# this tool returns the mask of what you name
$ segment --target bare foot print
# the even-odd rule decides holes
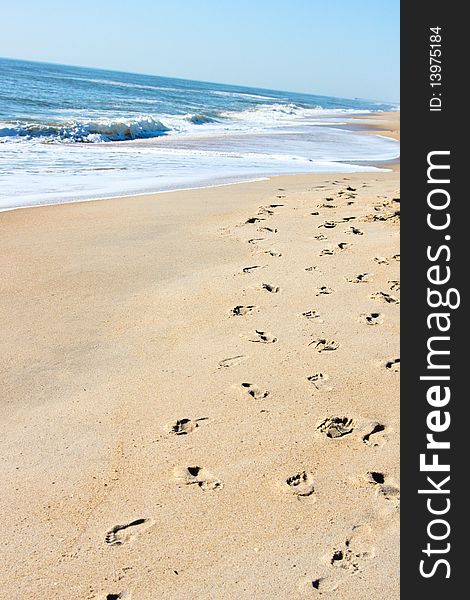
[[[392,479],[382,472],[376,471],[369,471],[366,475],[366,480],[375,488],[377,496],[385,500],[388,504],[387,508],[398,508],[400,496],[400,492],[399,488],[395,486]]]
[[[399,304],[399,299],[393,296],[381,291],[380,291],[370,295],[370,298],[376,300],[391,304]]]
[[[382,324],[384,320],[384,316],[380,313],[376,312],[373,312],[369,313],[365,313],[359,316],[359,322],[364,323],[368,325],[377,325]]]
[[[257,242],[262,241],[265,239],[263,238],[252,238],[248,240],[248,243],[256,246]]]
[[[305,271],[310,272],[314,272],[318,275],[322,275],[323,273],[318,266],[314,265],[312,265],[310,266],[305,268]]]
[[[323,590],[323,586],[324,578],[320,577],[313,577],[315,578],[308,577],[304,577],[297,583],[297,590],[303,595],[301,596],[307,595],[307,597],[318,597]]]
[[[354,429],[354,422],[351,418],[347,417],[328,417],[321,422],[317,427],[320,432],[325,434],[329,438],[337,438],[342,437],[351,433]]]
[[[372,543],[372,527],[367,525],[354,526],[351,534],[342,545],[334,549],[329,559],[330,565],[335,568],[343,570],[350,573],[355,573],[362,570],[362,566],[363,562],[375,556],[375,549]]]
[[[375,447],[384,445],[386,440],[385,431],[385,426],[378,422],[370,424],[369,430],[362,438],[363,443],[369,446]]]
[[[264,231],[270,233],[277,233],[279,229],[265,226],[263,227],[259,227],[257,230],[257,231],[264,232]]]
[[[170,433],[177,435],[185,435],[191,433],[198,425],[197,420],[192,420],[188,418],[184,418],[174,421],[176,422],[171,423],[168,429]]]
[[[241,363],[241,362],[247,358],[245,355],[238,355],[236,356],[227,358],[220,361],[219,360],[218,366],[221,368],[228,368],[236,365]]]
[[[260,265],[255,265],[253,266],[248,266],[243,268],[242,271],[245,275],[246,274],[250,273],[257,269],[262,268],[264,268]]]
[[[309,343],[309,346],[313,345],[316,351],[320,353],[325,352],[334,351],[338,349],[340,345],[335,340],[324,338],[318,338]]]
[[[377,256],[378,257],[374,257],[374,261],[382,265],[389,265],[390,263],[388,258],[387,257]]]
[[[256,217],[250,217],[252,218],[248,218],[245,222],[247,224],[252,224],[260,222],[265,220],[264,218]]]
[[[267,254],[273,257],[281,257],[282,255],[283,254],[279,252],[274,250],[268,250],[266,251],[262,251],[262,253]]]
[[[190,485],[194,484],[201,488],[204,491],[210,491],[222,488],[223,487],[223,483],[213,475],[206,468],[197,466],[191,466],[187,467],[177,468],[174,471],[174,475],[177,481],[185,485]]]
[[[304,312],[299,315],[310,320],[315,320],[319,323],[323,323],[324,322],[317,310],[309,310]]]
[[[331,229],[336,227],[337,223],[334,221],[327,221],[318,226],[318,228],[322,228]]]
[[[290,491],[297,496],[304,497],[312,495],[314,493],[313,474],[314,473],[303,471],[290,476],[286,479],[286,483]]]
[[[254,305],[238,305],[231,309],[230,314],[233,316],[242,316],[246,315],[250,313],[255,309],[258,307]]]
[[[401,262],[400,261],[400,254],[396,254],[390,257],[391,258],[380,256],[374,257],[374,261],[378,263],[379,264],[385,265],[389,265],[391,261]]]
[[[400,282],[397,280],[389,280],[388,282],[391,291],[400,291]]]
[[[266,390],[262,390],[255,385],[251,383],[242,383],[241,386],[243,391],[244,391],[251,397],[257,400],[259,399],[263,399],[269,396],[270,392]]]
[[[263,283],[261,288],[271,293],[279,293],[280,291],[280,287],[267,283]]]
[[[136,535],[148,528],[153,524],[153,521],[144,518],[140,518],[126,524],[118,525],[115,526],[108,531],[105,536],[105,543],[114,546],[119,546],[131,540]]]
[[[335,290],[332,288],[326,286],[322,286],[316,290],[316,296],[332,294]]]
[[[307,377],[307,380],[319,391],[325,392],[332,391],[333,388],[327,383],[330,379],[328,374],[319,372]]]
[[[263,331],[259,330],[255,330],[255,334],[249,337],[248,338],[249,341],[257,343],[273,343],[277,342],[277,338]]]
[[[400,358],[394,358],[396,359],[391,359],[387,361],[386,361],[385,365],[386,369],[390,370],[392,372],[400,372]]]
[[[369,283],[373,281],[372,276],[373,278],[373,274],[369,273],[361,273],[354,277],[347,277],[346,280],[351,283]]]
[[[364,235],[364,232],[356,227],[353,226],[352,225],[346,233],[349,233],[355,235]]]
[[[271,209],[265,206],[260,206],[258,210],[258,215],[267,215],[271,216],[274,214],[274,210]]]
[[[120,592],[118,593],[111,593],[107,594],[104,597],[105,600],[129,600],[131,599],[131,595],[127,592]]]

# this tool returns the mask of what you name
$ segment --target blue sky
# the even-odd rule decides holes
[[[133,0],[82,0],[75,2],[60,0],[18,0],[2,4],[2,34],[0,38],[0,56],[86,66],[276,89],[340,96],[395,101],[399,100],[399,0]]]

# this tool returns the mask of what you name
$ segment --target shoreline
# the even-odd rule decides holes
[[[254,177],[247,175],[247,179],[202,185],[153,191],[133,192],[126,194],[119,193],[112,195],[84,198],[38,204],[0,208],[0,213],[15,210],[74,203],[98,201],[151,195],[198,189],[205,189],[230,185],[235,185],[279,177],[288,176],[305,175],[305,172],[274,175],[261,175]],[[378,135],[382,131],[390,133],[389,136],[382,135],[381,137],[398,140],[396,131],[399,121],[399,112],[382,112],[380,118],[383,123],[369,123],[379,118],[375,115],[348,116],[350,122],[338,127],[348,130],[354,130],[350,127],[357,121],[361,121],[357,133],[369,135]],[[399,156],[394,159],[385,159],[381,161],[336,161],[338,165],[343,164],[382,169],[388,165],[393,169],[399,160]],[[311,174],[328,174],[343,173],[340,171],[317,171]],[[149,140],[138,140],[145,144]],[[360,171],[351,171],[352,174]],[[113,144],[119,144],[120,142],[113,142]],[[129,142],[121,142],[125,144]]]
[[[138,600],[204,598],[255,600],[278,597],[307,600],[317,594],[337,600],[399,600],[399,362],[399,164],[392,171],[282,175],[260,181],[181,191],[41,206],[42,210],[9,210],[1,213],[3,240],[0,315],[5,328],[2,338],[2,454],[10,459],[0,466],[5,491],[0,507],[10,518],[2,525],[4,542],[2,588],[7,598],[62,600],[66,597],[101,600],[114,595]]]

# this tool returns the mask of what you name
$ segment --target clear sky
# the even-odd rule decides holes
[[[2,2],[1,17],[0,56],[218,82],[328,95],[395,101],[399,100],[399,0],[76,0],[16,0]]]

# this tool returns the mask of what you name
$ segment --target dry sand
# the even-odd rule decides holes
[[[398,170],[381,173],[284,176],[260,182],[200,190],[1,212],[2,413],[2,568],[0,597],[10,600],[167,599],[293,599],[398,600],[399,364],[399,204]]]

